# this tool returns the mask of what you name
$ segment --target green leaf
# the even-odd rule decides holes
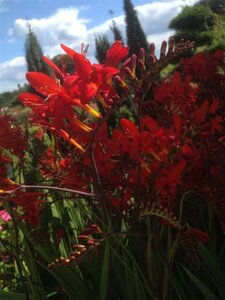
[[[213,284],[217,290],[218,294],[219,294],[221,299],[224,299],[225,291],[225,275],[221,270],[221,268],[218,261],[216,259],[208,250],[203,244],[199,244],[198,248],[201,256],[205,265],[206,265],[210,272]]]
[[[19,293],[15,293],[9,292],[0,291],[0,299],[3,300],[24,300],[26,298],[24,294]],[[33,297],[29,295],[30,299],[33,300],[34,300],[34,297]]]
[[[100,299],[103,300],[107,298],[107,293],[108,283],[109,273],[110,255],[110,249],[109,244],[106,240],[104,256],[102,267],[101,277],[100,288]]]
[[[218,299],[206,285],[201,281],[192,273],[186,268],[183,265],[182,267],[192,281],[200,292],[201,292],[204,297],[205,300],[218,300]]]

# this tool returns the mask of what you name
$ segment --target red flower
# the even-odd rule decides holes
[[[122,41],[116,40],[108,50],[106,55],[105,66],[117,67],[120,62],[128,55],[129,51],[128,47],[124,47],[121,42]]]
[[[19,191],[9,199],[17,205],[23,208],[23,213],[21,217],[24,220],[30,225],[34,227],[39,225],[40,221],[40,218],[41,206],[44,202],[44,201],[40,199],[43,197],[43,194],[38,192],[27,192]]]
[[[64,45],[61,45],[65,52],[72,58],[74,62],[75,74],[65,79],[63,86],[67,92],[71,97],[80,99],[81,103],[86,104],[90,102],[93,98],[95,96],[99,93],[101,88],[112,76],[116,75],[119,71],[118,69],[107,66],[95,64],[92,65],[90,61],[82,54],[78,53]]]
[[[65,94],[64,93],[63,89],[60,85],[59,82],[45,74],[38,72],[28,72],[26,75],[26,77],[28,81],[36,91],[45,96],[49,97],[53,95]]]
[[[14,125],[13,122],[14,121],[10,116],[6,115],[0,117],[0,149],[2,148],[3,149],[12,150],[14,154],[18,155],[16,156],[21,156],[26,147],[26,143],[25,138],[20,128],[20,127]]]
[[[209,241],[209,237],[208,234],[197,228],[192,228],[188,230],[188,234],[197,242],[207,243]]]

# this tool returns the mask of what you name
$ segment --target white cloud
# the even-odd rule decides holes
[[[56,13],[46,18],[37,19],[35,18],[29,20],[32,30],[36,35],[40,43],[45,54],[51,57],[63,52],[60,47],[60,42],[78,51],[80,50],[81,43],[89,44],[88,58],[93,61],[94,60],[95,46],[94,42],[96,34],[107,34],[112,40],[112,34],[109,28],[112,23],[112,18],[99,25],[92,28],[88,29],[88,24],[90,20],[81,18],[80,13],[81,10],[90,9],[86,5],[79,8],[73,7],[63,8],[59,8]],[[192,5],[198,0],[157,0],[153,2],[137,6],[136,8],[140,22],[150,42],[154,42],[158,50],[163,39],[168,39],[172,32],[168,29],[168,25],[171,19],[177,15],[185,4]],[[6,71],[1,70],[0,77],[5,83],[0,85],[0,90],[7,86],[8,82],[8,88],[13,87],[13,82],[20,83],[25,82],[24,78],[25,68],[25,62],[23,58],[23,66],[21,65],[22,59],[16,58],[3,64]],[[13,27],[9,29],[8,34],[9,41],[13,42],[17,37],[21,37],[25,38],[28,31],[27,25],[28,21],[25,19],[16,19]],[[125,35],[125,27],[124,16],[122,15],[114,18],[124,37]]]
[[[62,43],[67,43],[73,41],[73,44],[81,43],[80,42],[87,34],[87,26],[88,20],[80,18],[79,15],[80,9],[73,7],[66,8],[59,8],[55,14],[51,15],[47,18],[43,18],[39,19],[34,18],[27,21],[26,19],[16,19],[14,23],[14,27],[9,29],[8,35],[11,39],[19,36],[25,38],[27,34],[28,30],[28,24],[30,25],[32,30],[36,35],[42,46],[44,52],[51,56],[57,54],[51,49],[59,50],[56,46]],[[82,10],[85,8],[81,8]]]
[[[24,57],[17,57],[9,61],[3,62],[5,63],[0,63],[0,88],[1,92],[12,90],[17,88],[17,84],[21,84],[21,85],[25,83],[26,62]]]

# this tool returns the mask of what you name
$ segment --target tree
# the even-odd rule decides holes
[[[42,60],[43,54],[41,47],[38,41],[36,36],[32,30],[30,25],[28,22],[28,33],[26,38],[25,47],[25,55],[27,66],[27,72],[39,72],[50,75],[50,70],[47,64]],[[38,153],[40,149],[38,147],[34,147],[31,153],[26,153],[26,155],[23,168],[24,168],[23,176],[26,181],[30,184],[37,182],[39,178],[38,165]],[[27,91],[34,93],[39,94],[33,87],[29,85]],[[27,138],[30,134],[30,132],[27,125],[26,132]]]
[[[203,0],[199,2],[201,3],[209,6],[213,12],[220,14],[224,14],[225,6],[224,0]]]
[[[107,35],[99,35],[95,37],[96,54],[95,55],[96,58],[100,64],[103,64],[105,61],[107,50],[109,49],[110,45],[110,43],[108,39]]]
[[[46,74],[49,74],[49,69],[45,62],[42,59],[43,53],[40,45],[38,41],[36,36],[32,30],[30,24],[28,24],[28,30],[29,30],[26,38],[25,47],[25,55],[27,66],[27,70],[30,72],[42,72]]]
[[[169,23],[169,28],[176,30],[175,38],[176,42],[182,38],[192,40],[195,42],[196,46],[201,46],[206,44],[210,44],[212,41],[212,29],[214,21],[214,15],[209,6],[202,4],[197,3],[196,5],[192,6],[185,6],[181,12]]]
[[[103,64],[105,61],[107,50],[109,49],[110,45],[109,39],[108,39],[107,35],[106,35],[102,34],[104,35],[99,35],[95,37],[95,42],[96,52],[95,56],[99,63]],[[112,22],[112,26],[111,24],[110,29],[111,30],[114,36],[114,40],[118,40],[122,41],[123,40],[122,35],[114,19]]]
[[[121,32],[118,27],[114,19],[112,22],[112,26],[111,24],[110,29],[111,30],[114,36],[114,40],[118,40],[123,41],[123,40]]]
[[[193,40],[198,48],[198,50],[210,50],[218,48],[224,48],[224,44],[225,30],[224,31],[225,18],[223,6],[225,10],[225,5],[222,1],[218,0],[202,0],[202,1],[192,6],[185,6],[181,12],[169,23],[169,28],[174,29],[176,32],[174,37],[177,42],[182,38],[186,39]]]
[[[127,42],[127,46],[128,44],[130,50],[130,54],[134,54],[138,55],[139,51],[140,48],[144,48],[147,52],[148,47],[148,43],[144,32],[139,21],[137,14],[131,1],[132,0],[124,0],[124,7],[126,26]]]
[[[52,58],[52,61],[60,68],[58,69],[65,70],[63,71],[70,74],[74,73],[74,63],[72,59],[67,55],[63,54],[58,54]]]

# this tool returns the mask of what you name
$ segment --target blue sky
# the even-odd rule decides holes
[[[95,60],[94,55],[95,51],[94,44],[94,39],[97,34],[107,34],[112,39],[109,28],[113,18],[125,36],[125,28],[123,10],[123,0],[0,0],[0,92],[14,89],[17,85],[25,82],[24,75],[26,71],[26,65],[24,57],[24,45],[27,32],[27,22],[28,20],[42,47],[44,54],[50,57],[62,52],[59,45],[63,43],[79,51],[81,42],[89,44],[88,58],[93,61]],[[155,42],[158,48],[161,41],[168,38],[172,33],[168,28],[169,21],[178,14],[184,4],[193,5],[198,0],[131,0],[135,7],[144,30],[150,42]],[[113,11],[113,16],[109,14],[109,10]]]

